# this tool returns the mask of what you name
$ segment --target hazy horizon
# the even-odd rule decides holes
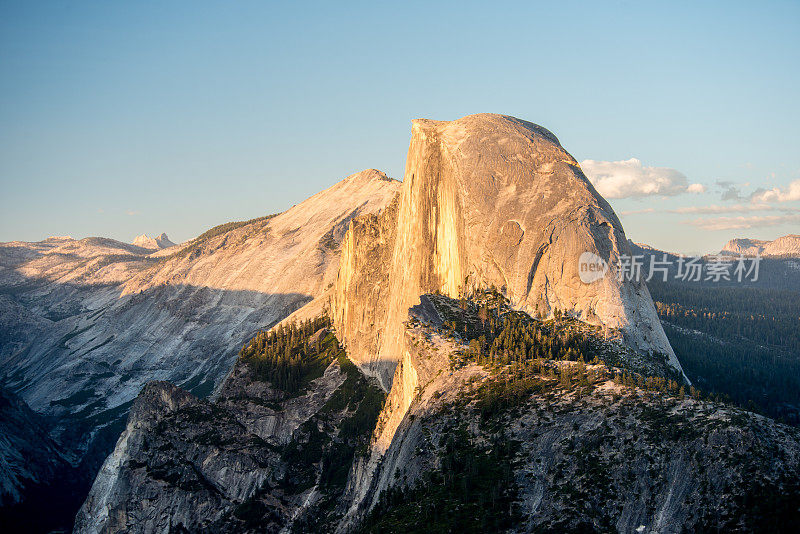
[[[157,228],[151,232],[143,232],[129,237],[120,237],[109,235],[96,234],[86,235],[53,234],[32,240],[13,239],[9,241],[40,241],[52,237],[70,237],[77,240],[92,237],[99,237],[110,238],[125,243],[132,243],[135,238],[143,234],[153,237],[158,237],[163,231],[175,244],[181,244],[193,239],[214,226],[231,222],[245,221],[250,219],[238,219],[234,218],[205,226],[194,235],[184,239],[177,239],[167,230],[157,231],[158,223],[148,223],[148,227]],[[627,237],[637,243],[649,245],[667,252],[675,252],[689,255],[696,254],[712,254],[718,252],[728,241],[720,243],[718,247],[707,250],[677,250],[658,247],[649,241],[631,238],[625,227]],[[769,228],[755,236],[752,232],[747,235],[737,235],[733,238],[744,238],[771,241],[789,234],[775,235]],[[280,213],[287,210],[305,200],[307,197],[286,206],[286,210],[281,210],[272,213]],[[402,182],[402,178],[391,176],[392,178]],[[265,213],[251,218],[269,214]],[[620,213],[615,210],[620,217]]]
[[[500,4],[488,13],[477,5],[336,6],[323,4],[293,6],[241,3],[37,4],[5,1],[0,8],[0,211],[0,241],[38,241],[51,235],[102,236],[129,242],[137,235],[167,233],[174,242],[185,241],[218,224],[282,211],[355,172],[374,167],[402,180],[412,118],[450,120],[478,112],[505,113],[551,129],[613,206],[629,238],[662,249],[686,253],[712,252],[734,237],[769,239],[800,231],[800,112],[795,93],[800,81],[800,7],[795,3],[662,6],[657,4],[569,5]]]

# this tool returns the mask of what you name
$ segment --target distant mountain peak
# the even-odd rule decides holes
[[[790,234],[771,241],[767,240],[760,240],[745,238],[736,238],[729,241],[721,250],[721,254],[753,256],[757,254],[763,256],[800,256],[800,235],[794,234]]]
[[[151,237],[146,234],[140,235],[133,240],[132,244],[147,249],[151,249],[155,250],[159,249],[163,249],[175,246],[175,243],[168,238],[167,234],[162,232],[158,237]]]

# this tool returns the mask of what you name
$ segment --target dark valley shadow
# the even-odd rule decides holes
[[[24,279],[0,286],[0,388],[27,403],[10,432],[25,434],[25,418],[41,433],[44,428],[56,456],[62,459],[56,465],[38,469],[35,458],[28,466],[31,477],[20,477],[20,502],[9,504],[13,499],[4,495],[0,509],[0,522],[6,531],[44,532],[54,530],[69,530],[102,462],[111,451],[124,427],[130,406],[145,384],[153,380],[167,380],[202,398],[210,395],[231,369],[241,346],[259,330],[270,327],[313,299],[302,293],[265,293],[248,290],[232,290],[181,284],[164,284],[133,294],[121,295],[121,285],[61,284],[39,279]],[[11,447],[21,447],[33,438],[6,436]],[[11,420],[6,411],[2,412],[1,424]],[[14,450],[0,451],[12,460]]]

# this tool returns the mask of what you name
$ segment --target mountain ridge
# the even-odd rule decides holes
[[[257,330],[271,326],[326,292],[338,268],[339,244],[352,217],[382,209],[399,185],[376,170],[357,172],[281,214],[223,227],[176,247],[155,252],[107,238],[51,239],[36,243],[0,243],[0,385],[19,395],[37,412],[53,419],[52,438],[94,470],[114,446],[132,401],[147,382],[157,378],[172,381],[200,396],[207,396],[220,385],[231,368],[242,342]]]
[[[788,256],[793,257],[800,256],[800,235],[796,234],[790,234],[771,240],[760,240],[745,238],[737,238],[730,240],[721,250],[719,254],[753,256],[757,255],[766,256]]]

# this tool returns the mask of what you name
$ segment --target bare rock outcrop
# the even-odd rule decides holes
[[[76,521],[76,532],[393,532],[445,530],[507,532],[554,531],[652,532],[717,531],[787,531],[798,522],[800,431],[731,406],[684,397],[683,393],[626,385],[613,367],[566,360],[527,361],[525,371],[512,365],[482,365],[468,355],[465,339],[448,324],[459,316],[478,329],[477,301],[463,309],[458,301],[439,295],[423,295],[405,325],[405,351],[388,398],[348,360],[327,328],[298,342],[335,347],[338,357],[297,396],[283,392],[241,358],[214,402],[200,399],[166,382],[150,383],[134,402],[126,429],[102,469]],[[572,319],[536,320],[505,306],[497,312],[498,341],[522,324],[558,336],[580,324]],[[613,343],[596,338],[585,355],[604,353]],[[587,334],[598,330],[582,325]]]
[[[214,402],[201,399],[167,382],[149,383],[135,400],[125,429],[112,454],[106,460],[76,518],[75,533],[120,532],[171,532],[176,531],[232,533],[289,531],[312,532],[339,519],[336,512],[350,463],[365,448],[384,394],[342,354],[328,364],[321,376],[308,382],[301,391],[287,392],[268,382],[246,362],[239,359]],[[328,329],[322,329],[307,342],[340,352],[338,343]]]
[[[522,532],[541,531],[677,532],[725,529],[752,531],[787,527],[798,492],[800,431],[735,407],[621,385],[609,379],[609,369],[605,365],[583,367],[579,362],[550,362],[560,375],[585,371],[590,378],[583,387],[574,384],[564,387],[545,373],[509,388],[508,368],[498,373],[472,362],[453,365],[466,348],[461,337],[441,328],[442,318],[461,313],[456,302],[441,296],[423,295],[419,306],[413,307],[405,327],[406,349],[396,369],[394,383],[373,436],[371,456],[354,463],[343,500],[349,507],[336,532],[405,530],[412,525],[427,524],[480,524],[492,515],[475,513],[465,503],[491,499],[495,513],[507,511],[512,520],[483,528],[494,531]],[[496,477],[484,497],[479,497],[479,477]],[[459,500],[462,487],[470,487]]]
[[[403,353],[403,325],[410,307],[419,303],[420,294],[438,292],[454,297],[473,288],[494,286],[501,289],[517,309],[548,316],[558,309],[591,324],[602,324],[621,331],[630,347],[666,360],[674,370],[681,369],[664,333],[644,281],[620,280],[613,271],[591,283],[582,282],[579,275],[581,253],[590,252],[612,266],[619,265],[619,256],[631,253],[622,226],[608,203],[597,193],[578,165],[549,131],[532,123],[501,115],[479,114],[449,122],[420,119],[413,121],[404,181],[397,206],[367,220],[354,220],[343,244],[340,268],[331,303],[333,321],[353,360],[379,378],[388,391],[394,370]]]

